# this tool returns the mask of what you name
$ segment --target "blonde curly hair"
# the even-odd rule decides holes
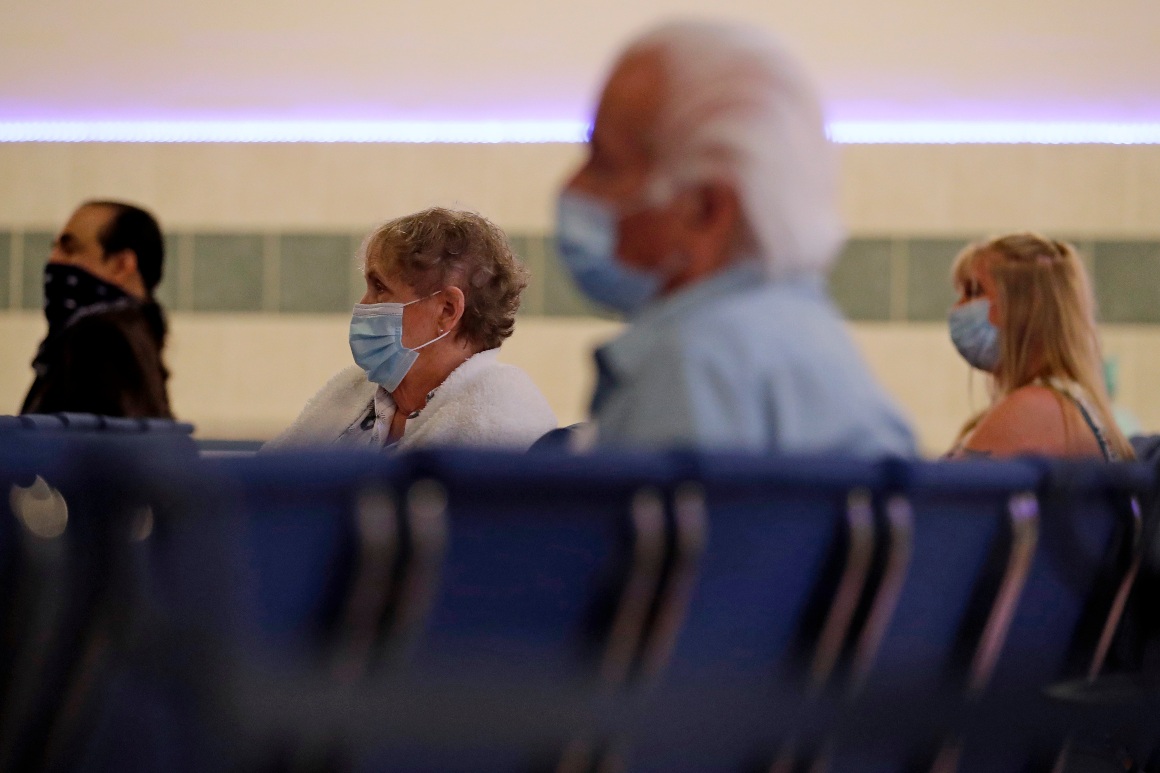
[[[392,220],[379,227],[366,238],[360,251],[360,258],[364,265],[369,259],[399,277],[422,296],[449,286],[457,287],[464,292],[465,308],[456,335],[483,350],[496,348],[512,334],[521,294],[528,282],[528,272],[511,250],[509,240],[501,229],[477,213],[434,207]]]

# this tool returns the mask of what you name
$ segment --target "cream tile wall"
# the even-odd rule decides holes
[[[434,204],[476,208],[513,232],[542,233],[551,229],[554,190],[584,149],[573,145],[84,145],[0,144],[0,230],[56,229],[76,203],[88,197],[124,197],[153,207],[169,229],[230,231],[282,229],[360,231],[385,218]],[[966,237],[1030,226],[1079,238],[1160,238],[1160,147],[1156,146],[845,146],[842,205],[853,234]],[[345,316],[314,315],[174,313],[169,354],[175,409],[205,436],[265,438],[286,426],[313,391],[348,361]],[[912,416],[928,452],[944,450],[965,417],[987,399],[982,379],[971,385],[966,368],[954,354],[941,324],[890,323],[853,324],[854,335],[873,370]],[[583,418],[592,377],[588,352],[617,329],[615,323],[590,319],[523,316],[503,356],[530,371],[565,424]],[[1106,350],[1120,359],[1122,401],[1153,431],[1160,431],[1160,326],[1116,326],[1105,329]],[[28,364],[44,326],[36,312],[0,311],[0,411],[15,411],[32,376]]]
[[[168,228],[362,228],[386,218],[434,204],[477,208],[511,231],[550,231],[555,190],[583,153],[583,146],[564,144],[68,144],[0,143],[0,228],[56,228],[79,200],[96,196],[125,197],[154,207]],[[1160,146],[1062,145],[843,145],[842,205],[850,230],[856,233],[960,234],[1029,228],[1105,236],[1160,235]]]
[[[1160,231],[1160,146],[1058,145],[864,145],[843,147],[842,203],[849,227],[856,233],[951,234],[980,234],[1020,229],[1060,231],[1075,235],[1155,237]]]
[[[154,210],[168,229],[363,229],[385,219],[434,204],[478,209],[505,227],[517,231],[544,230],[551,222],[554,192],[569,167],[581,156],[583,146],[568,144],[134,144],[0,143],[0,228],[58,228],[77,202],[87,198],[110,197],[140,201]]]

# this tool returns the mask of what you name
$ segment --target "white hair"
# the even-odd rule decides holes
[[[775,40],[753,29],[736,25],[683,20],[662,26],[633,41],[619,60],[641,55],[657,54],[666,79],[666,92],[655,129],[658,178],[674,188],[715,180],[732,185],[741,202],[750,241],[766,262],[769,275],[775,279],[826,272],[838,254],[845,237],[837,206],[837,154],[827,137],[820,104],[812,82],[794,58]]]

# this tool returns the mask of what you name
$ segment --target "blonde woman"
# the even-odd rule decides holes
[[[1007,235],[967,247],[956,259],[952,274],[960,297],[948,316],[953,345],[970,365],[990,374],[992,405],[966,423],[949,456],[1038,454],[1069,457],[1099,457],[1109,461],[1133,458],[1131,447],[1115,424],[1102,377],[1102,360],[1094,316],[1094,299],[1083,265],[1073,246],[1029,233]]]

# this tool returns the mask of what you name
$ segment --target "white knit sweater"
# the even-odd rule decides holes
[[[498,348],[473,355],[449,375],[417,417],[407,421],[403,435],[393,448],[400,450],[430,446],[490,446],[524,450],[545,433],[557,426],[557,420],[543,395],[523,369],[497,361]],[[333,444],[353,424],[366,416],[378,388],[356,364],[338,373],[308,402],[299,416],[287,430],[264,446],[263,451]]]

